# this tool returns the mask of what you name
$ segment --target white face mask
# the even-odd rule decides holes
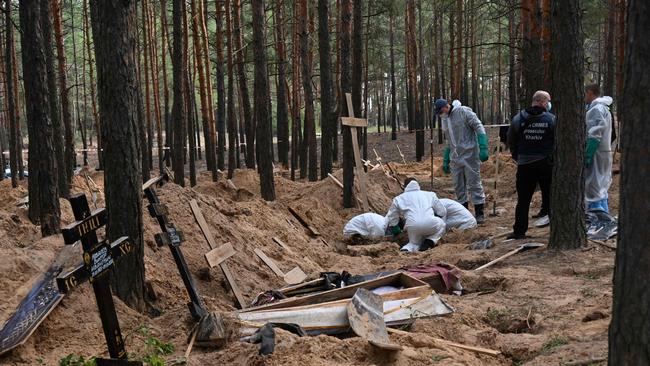
[[[549,101],[546,107],[546,109],[549,113],[550,112],[552,108],[552,104],[551,101]]]

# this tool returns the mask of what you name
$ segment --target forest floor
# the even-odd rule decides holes
[[[249,170],[236,170],[233,189],[223,182],[212,183],[207,172],[201,173],[197,187],[182,187],[169,183],[158,189],[160,200],[169,207],[169,218],[186,236],[182,249],[199,290],[210,310],[225,314],[235,310],[235,300],[220,269],[209,269],[203,256],[209,248],[191,212],[189,201],[196,198],[218,244],[230,242],[238,252],[227,261],[247,302],[261,292],[281,287],[284,283],[252,251],[260,247],[285,272],[298,265],[313,279],[324,271],[364,274],[399,268],[406,265],[442,261],[458,266],[462,271],[461,282],[467,293],[462,296],[441,294],[442,299],[457,310],[449,316],[418,319],[408,331],[413,335],[391,334],[391,340],[405,348],[392,356],[377,351],[360,337],[300,337],[278,329],[276,351],[266,358],[258,355],[259,346],[233,340],[222,349],[194,347],[187,364],[192,365],[508,365],[565,365],[592,359],[594,365],[607,356],[607,332],[611,310],[614,251],[590,242],[586,248],[559,252],[543,248],[519,254],[477,274],[471,270],[511,250],[526,241],[497,241],[491,249],[474,251],[467,248],[471,242],[511,230],[514,215],[516,166],[505,152],[500,158],[500,171],[496,216],[489,215],[487,223],[472,231],[448,233],[437,248],[421,253],[400,253],[396,244],[388,242],[342,249],[342,229],[347,220],[362,211],[342,208],[342,190],[330,180],[315,182],[293,182],[286,171],[276,172],[276,202],[261,201],[257,172]],[[115,297],[118,314],[126,346],[132,357],[146,355],[153,337],[174,345],[174,352],[163,357],[168,364],[181,363],[193,321],[186,308],[187,295],[168,249],[155,246],[154,235],[160,231],[156,222],[145,213],[144,226],[146,277],[157,297],[151,304],[162,313],[156,317],[136,312]],[[0,183],[0,324],[7,320],[34,281],[63,247],[61,236],[40,239],[39,228],[28,222],[25,209],[14,204],[26,194],[26,185],[11,190],[8,179]],[[106,357],[106,347],[91,286],[83,284],[66,297],[24,345],[0,357],[0,365],[56,365],[68,354]],[[387,134],[369,137],[371,147],[376,147],[384,162],[389,161],[401,180],[415,175],[429,189],[431,161],[404,164]],[[393,197],[401,192],[399,185],[380,170],[369,171],[369,199],[380,214],[385,213]],[[464,344],[500,350],[502,354],[495,357],[432,344],[420,335],[425,334]],[[482,176],[487,195],[490,214],[497,194],[494,188],[496,156],[482,165]],[[453,197],[451,178],[440,173],[441,161],[437,152],[433,188],[440,197]],[[300,213],[325,239],[312,238],[287,210],[288,205]],[[96,206],[104,207],[102,172],[84,170],[100,187]],[[610,193],[610,207],[614,215],[618,214],[618,178],[616,174]],[[532,228],[530,241],[547,243],[548,229]],[[407,161],[412,154],[411,138],[400,136],[399,142]],[[61,199],[63,223],[74,221],[69,204]],[[73,190],[90,194],[84,179],[77,175]],[[275,236],[284,241],[294,252],[290,254],[270,239]],[[536,193],[530,214],[538,212],[541,199]],[[334,173],[340,180],[341,170]]]

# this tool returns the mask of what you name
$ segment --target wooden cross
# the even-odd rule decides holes
[[[206,308],[200,296],[191,276],[182,252],[180,246],[184,239],[183,233],[175,228],[174,224],[170,223],[167,216],[168,210],[164,204],[161,204],[154,188],[157,184],[161,184],[168,179],[168,175],[164,174],[146,182],[143,186],[144,193],[149,202],[148,209],[151,216],[157,220],[163,233],[156,233],[154,237],[158,246],[162,246],[166,245],[169,247],[191,301],[187,304],[191,314],[198,321],[207,314]]]
[[[116,259],[132,252],[134,248],[133,242],[127,237],[122,237],[111,243],[105,240],[99,242],[95,231],[108,223],[107,211],[103,208],[91,212],[85,194],[76,194],[69,198],[76,222],[66,226],[62,230],[65,244],[69,245],[81,240],[83,251],[83,263],[72,270],[57,277],[57,285],[61,293],[67,293],[87,280],[92,284],[109,353],[111,359],[96,359],[98,365],[143,365],[137,361],[128,361],[123,339],[121,333],[109,283],[110,273]]]
[[[359,188],[364,211],[369,212],[370,211],[368,201],[366,186],[366,178],[363,164],[361,158],[358,142],[357,132],[357,128],[362,127],[367,127],[368,124],[366,119],[354,118],[354,112],[350,93],[346,93],[347,106],[350,117],[341,117],[342,124],[350,127],[354,154],[355,158],[356,175],[358,178]]]

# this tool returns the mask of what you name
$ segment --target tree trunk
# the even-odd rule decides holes
[[[90,95],[93,119],[97,136],[98,168],[103,170],[103,140],[101,134],[101,121],[98,112],[95,94],[95,85],[93,65],[95,64],[94,59],[91,54],[90,39],[89,33],[90,29],[89,19],[87,5],[86,1],[84,0],[84,28],[86,44],[86,49],[88,54],[89,76],[91,95]],[[85,144],[85,137],[84,142]]]
[[[50,101],[48,97],[48,80],[45,50],[52,45],[45,42],[45,29],[48,25],[42,14],[49,14],[49,4],[42,0],[27,0],[21,2],[19,8],[21,29],[22,62],[24,78],[25,98],[30,145],[29,162],[29,183],[28,187],[30,206],[29,217],[34,222],[40,222],[42,236],[54,235],[60,231],[60,214],[56,156],[52,154],[54,150],[53,125],[51,119]]]
[[[225,82],[224,65],[225,61],[223,51],[224,46],[223,33],[223,20],[224,14],[221,2],[215,2],[216,12],[216,50],[217,56],[216,73],[217,95],[217,116],[216,120],[217,134],[217,146],[216,150],[217,162],[217,168],[221,170],[225,170],[225,152],[226,130],[226,107]],[[229,28],[228,32],[232,32]]]
[[[350,116],[350,112],[347,108],[345,94],[352,92],[351,77],[351,33],[352,7],[351,0],[341,0],[341,13],[340,17],[341,25],[340,39],[341,76],[341,87],[340,110],[342,116]],[[343,206],[347,208],[354,207],[354,156],[351,131],[349,126],[342,126],[343,138],[343,186],[344,184]]]
[[[647,221],[650,210],[645,199],[650,196],[650,187],[646,184],[640,183],[650,181],[650,168],[646,160],[638,158],[647,154],[647,138],[650,128],[645,118],[646,112],[650,112],[650,106],[646,103],[639,103],[636,98],[625,98],[621,107],[626,125],[621,131],[621,144],[625,147],[621,153],[620,198],[619,228],[614,277],[612,317],[609,329],[609,365],[650,365],[650,355],[648,351],[650,324],[646,321],[650,292],[644,274],[650,272],[650,253],[647,249],[648,228]],[[625,75],[623,95],[630,96],[640,96],[645,94],[650,78],[647,72],[650,63],[647,56],[650,51],[650,43],[647,38],[647,30],[650,25],[650,4],[644,1],[629,0],[627,11],[627,32],[628,40],[625,52]]]
[[[41,23],[47,75],[47,88],[48,94],[50,119],[52,126],[54,149],[56,160],[56,169],[59,194],[63,197],[67,197],[68,190],[67,179],[65,168],[65,148],[63,138],[63,131],[61,123],[61,117],[58,100],[56,77],[56,70],[54,66],[53,38],[52,10],[50,1],[42,0],[40,9],[41,15]]]
[[[184,99],[183,94],[185,79],[184,73],[187,68],[183,61],[183,14],[185,4],[183,0],[173,0],[173,10],[172,14],[173,20],[173,51],[172,55],[173,73],[173,97],[172,118],[174,129],[174,144],[172,164],[175,183],[184,186],[184,147],[186,123]]]
[[[96,25],[95,48],[97,63],[99,102],[101,120],[111,122],[102,124],[102,132],[105,144],[105,195],[108,214],[107,237],[112,241],[127,235],[135,245],[133,254],[124,257],[117,263],[113,276],[113,286],[116,295],[130,306],[140,310],[144,309],[144,262],[141,175],[140,167],[139,143],[146,143],[137,139],[138,119],[137,104],[138,94],[136,70],[137,59],[135,46],[136,24],[136,1],[123,0],[119,4],[107,1],[93,1],[90,5],[96,7],[96,11],[92,11],[93,21]]]
[[[69,185],[71,182],[73,174],[74,150],[74,146],[72,128],[72,121],[67,84],[66,69],[66,59],[64,47],[62,27],[60,0],[52,0],[51,2],[54,25],[54,30],[56,43],[59,77],[59,91],[61,100],[61,104],[65,141],[63,161],[59,161],[59,189],[62,197],[68,197],[69,193]]]
[[[510,8],[508,16],[509,32],[509,51],[508,49],[509,57],[509,115],[512,119],[517,114],[519,107],[517,96],[518,95],[517,91],[516,72],[516,54],[517,28],[515,18],[515,0],[510,0],[508,4]]]
[[[617,0],[617,22],[616,20],[617,28],[617,48],[616,52],[617,68],[616,73],[617,77],[616,84],[616,105],[620,106],[623,104],[625,97],[623,92],[624,88],[624,71],[626,36],[626,16],[625,18],[626,0]],[[616,108],[616,114],[619,128],[623,119],[622,108]]]
[[[608,0],[607,5],[607,19],[605,23],[606,36],[604,54],[604,65],[605,72],[603,89],[604,95],[610,96],[614,95],[614,87],[615,65],[614,58],[615,54],[614,47],[614,42],[616,27],[616,9],[615,5],[618,0]]]
[[[206,70],[204,70],[203,53],[203,49],[200,38],[199,27],[203,26],[198,24],[201,18],[199,8],[196,3],[203,0],[192,0],[191,4],[192,8],[192,35],[195,58],[195,66],[198,70],[199,82],[199,91],[201,106],[201,117],[204,125],[208,126],[207,130],[208,134],[205,136],[206,146],[206,161],[207,167],[212,173],[213,182],[217,180],[216,157],[212,137],[214,133],[214,125],[211,120],[210,115],[210,110],[213,106],[208,103],[208,88],[206,84]],[[193,127],[188,120],[188,129],[193,131]],[[218,38],[217,49],[219,51],[219,36]],[[194,137],[192,136],[190,140],[190,145]],[[186,98],[186,104],[190,100]],[[190,93],[188,88],[188,94]]]
[[[11,0],[6,0],[5,5],[5,69],[6,87],[7,115],[9,116],[10,134],[9,138],[10,160],[11,180],[13,189],[18,186],[18,159],[22,160],[22,154],[19,149],[20,142],[19,139],[19,123],[17,118],[17,114],[19,110],[17,106],[18,101],[15,97],[14,90],[18,88],[18,84],[13,81],[14,70],[18,66],[14,63],[13,50],[13,25],[11,17]],[[3,176],[4,172],[0,172]]]
[[[557,249],[569,249],[582,247],[586,243],[584,211],[584,200],[583,161],[585,141],[585,120],[583,98],[583,45],[582,41],[580,0],[567,0],[561,4],[553,2],[552,7],[552,37],[554,41],[552,51],[552,96],[557,117],[557,129],[555,133],[555,153],[551,193],[551,229],[549,247]]]
[[[308,171],[308,179],[315,182],[318,178],[315,123],[314,100],[311,77],[311,56],[308,25],[309,19],[307,0],[301,0],[299,4],[300,8],[300,25],[299,30],[301,57],[301,67],[303,90],[305,97],[305,109],[304,132],[301,153],[301,178],[305,177]]]
[[[235,48],[236,63],[239,76],[240,98],[240,102],[243,106],[245,131],[246,137],[246,167],[250,169],[255,168],[256,155],[255,154],[255,141],[256,131],[255,120],[252,118],[250,100],[247,82],[245,64],[245,51],[242,44],[243,32],[243,25],[241,19],[241,0],[234,0],[233,15],[234,22],[233,35]]]
[[[170,48],[168,46],[169,42],[167,22],[167,0],[161,0],[161,9],[162,37],[161,41],[162,57],[161,63],[163,76],[163,88],[165,116],[164,118],[165,122],[165,145],[168,150],[166,150],[164,159],[167,167],[169,167],[171,163],[171,159],[173,135],[173,129],[170,116],[169,103],[169,87],[167,73],[167,52]]]
[[[318,15],[319,19],[318,26],[320,74],[321,96],[321,128],[322,132],[321,143],[321,179],[327,178],[328,174],[332,172],[333,150],[333,135],[336,131],[337,120],[335,102],[333,92],[333,86],[331,69],[330,54],[329,23],[329,0],[318,0]]]
[[[274,16],[276,43],[277,67],[278,73],[276,89],[277,129],[278,159],[286,169],[289,162],[289,112],[287,95],[286,64],[287,66],[286,57],[284,20],[284,0],[276,0]]]
[[[268,102],[268,85],[267,62],[265,46],[265,9],[264,0],[252,0],[252,22],[253,30],[254,68],[254,95],[255,113],[257,129],[257,148],[259,153],[258,170],[260,178],[260,186],[262,198],[267,201],[271,201],[275,200],[275,190],[273,172],[273,164],[271,155],[272,143],[271,137],[268,133],[271,121],[271,115]]]
[[[163,151],[162,121],[159,93],[159,77],[157,60],[158,58],[157,47],[156,43],[157,39],[155,16],[155,6],[152,4],[149,14],[149,22],[150,26],[149,39],[149,51],[151,68],[154,110],[156,133],[156,146],[158,157],[158,163],[159,173],[162,174],[164,170]]]
[[[390,78],[391,100],[391,111],[390,115],[391,123],[391,140],[396,140],[397,138],[396,132],[397,128],[397,105],[396,86],[395,67],[394,32],[394,24],[395,20],[394,14],[394,10],[390,8],[389,19],[389,31],[390,53]]]
[[[236,157],[238,149],[237,146],[237,123],[234,96],[234,86],[235,82],[233,60],[233,40],[231,6],[230,0],[226,0],[226,19],[227,57],[228,79],[227,123],[228,131],[228,142],[229,146],[228,161],[228,180],[233,177],[235,168],[237,167]]]
[[[300,108],[301,102],[299,90],[300,78],[300,60],[298,30],[298,2],[295,0],[293,8],[294,21],[292,29],[293,36],[292,39],[292,94],[293,104],[292,113],[293,117],[291,149],[291,179],[295,181],[295,173],[296,169],[299,169],[300,162],[301,130]]]

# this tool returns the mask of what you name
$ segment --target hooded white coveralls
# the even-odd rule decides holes
[[[473,204],[485,204],[485,195],[481,180],[480,173],[479,147],[477,140],[477,135],[486,133],[483,125],[471,108],[462,105],[456,100],[451,103],[453,107],[448,115],[442,118],[442,128],[447,136],[447,140],[450,151],[450,168],[453,182],[454,182],[457,201],[463,204],[468,202],[467,192],[471,193],[471,199]]]
[[[385,217],[375,213],[364,213],[354,217],[344,226],[343,233],[344,237],[348,237],[357,234],[365,238],[373,239],[383,237],[387,227],[387,222]]]
[[[393,199],[392,203],[386,216],[388,226],[392,227],[398,224],[400,216],[404,217],[405,221],[405,230],[408,232],[409,242],[403,249],[410,251],[418,251],[420,246],[425,239],[430,239],[436,244],[445,232],[445,223],[444,219],[447,215],[446,209],[440,201],[435,193],[427,191],[421,191],[417,181],[411,181],[406,187],[403,193]]]
[[[454,200],[443,198],[439,200],[445,207],[447,214],[445,220],[447,230],[455,228],[463,230],[474,228],[477,226],[477,222],[474,216],[461,204]]]
[[[611,97],[607,96],[603,96],[592,101],[586,113],[586,118],[587,138],[594,138],[600,140],[600,144],[593,157],[592,164],[585,171],[585,198],[588,209],[601,207],[607,209],[608,190],[612,181],[612,166],[613,158],[611,145],[612,123],[612,118],[609,108],[613,101]]]

